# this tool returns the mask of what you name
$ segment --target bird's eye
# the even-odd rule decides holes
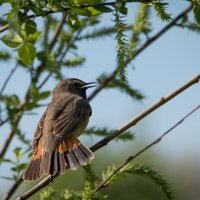
[[[79,87],[80,86],[79,83],[74,83],[75,88],[76,87]]]

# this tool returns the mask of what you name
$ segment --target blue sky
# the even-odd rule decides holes
[[[146,97],[141,103],[135,102],[124,94],[114,90],[105,90],[96,97],[91,103],[93,110],[93,114],[90,121],[89,126],[97,125],[98,127],[107,126],[114,129],[119,127],[128,121],[133,117],[157,101],[163,96],[167,95],[174,90],[192,78],[200,72],[200,45],[199,47],[200,37],[198,34],[177,28],[173,28],[165,34],[150,46],[130,64],[127,70],[129,83],[135,88],[140,90]],[[135,142],[119,143],[112,142],[107,148],[115,150],[119,148],[125,149],[129,147],[128,155],[135,152],[134,143],[138,143],[142,145],[148,143],[169,128],[187,113],[200,103],[200,85],[196,84],[186,91],[165,105],[158,109],[139,123],[132,129],[136,134],[136,138]],[[161,158],[160,162],[166,163],[167,161],[171,162],[170,166],[180,163],[189,158],[196,167],[200,168],[200,162],[197,158],[197,154],[200,150],[200,136],[199,132],[200,128],[200,112],[197,112],[177,128],[159,144],[151,150],[157,153]],[[83,67],[78,70],[63,71],[65,77],[75,77],[87,81],[94,81],[103,72],[112,72],[115,67],[115,60],[116,56],[115,47],[115,41],[114,36],[100,40],[80,42],[79,51],[81,55],[85,55],[87,60]],[[28,80],[24,72],[19,70],[14,76],[13,80],[8,84],[8,93],[16,92],[22,95],[24,94]],[[34,130],[44,108],[38,110],[39,115],[29,116],[23,119],[20,125],[26,132],[29,138],[33,137]],[[189,4],[185,1],[170,1],[168,12],[173,14],[173,18],[183,9]],[[13,63],[2,63],[0,71],[0,85],[4,82],[5,78],[11,69]],[[152,27],[155,33],[159,30],[166,24],[161,21],[154,14]],[[134,19],[136,5],[129,4],[128,22],[132,22]],[[113,23],[112,21],[113,15],[104,15],[102,24],[106,26]],[[0,141],[4,141],[9,128],[5,126],[1,129],[0,136]],[[56,82],[52,80],[47,83],[44,89],[51,89],[55,86]],[[86,143],[90,146],[100,138],[87,140],[81,136]],[[0,174],[9,171],[2,165],[0,168]],[[11,148],[19,144],[15,141],[11,143]],[[6,46],[0,43],[0,49],[6,49]],[[11,157],[13,152],[9,151],[6,157]],[[6,180],[5,184],[10,184]],[[5,35],[2,32],[0,36]]]

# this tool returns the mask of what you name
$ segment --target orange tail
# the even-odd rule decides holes
[[[88,161],[93,159],[95,157],[94,156],[90,149],[85,146],[86,145],[81,144],[79,140],[75,137],[71,136],[59,142],[57,148],[52,152],[44,152],[42,151],[42,147],[40,144],[38,147],[37,153],[33,156],[31,161],[25,171],[23,175],[24,182],[25,181],[32,181],[36,180],[42,176],[51,174],[52,175],[59,174],[63,174],[67,168],[71,168],[71,170],[76,170],[79,163],[81,165],[85,165],[89,162]]]

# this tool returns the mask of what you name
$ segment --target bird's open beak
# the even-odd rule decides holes
[[[91,84],[95,84],[95,82],[88,82],[90,83],[85,83],[85,85],[80,88],[82,88],[87,89],[93,87],[95,87],[95,85],[91,85]]]

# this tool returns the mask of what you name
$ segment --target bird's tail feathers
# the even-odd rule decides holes
[[[37,152],[35,155],[33,155],[32,159],[25,171],[23,175],[24,182],[25,181],[32,181],[36,180],[42,176],[51,174],[53,176],[57,174],[63,174],[68,167],[72,170],[76,170],[79,163],[81,165],[86,165],[88,162],[94,158],[94,156],[91,150],[84,145],[76,138],[72,136],[71,136],[61,141],[60,140],[57,147],[54,151],[50,152],[43,152],[42,150],[42,146],[39,144]]]

